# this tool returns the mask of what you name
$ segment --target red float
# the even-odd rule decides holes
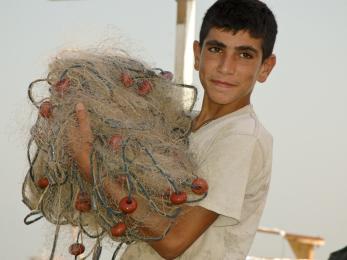
[[[172,80],[174,75],[173,74],[172,72],[168,71],[164,71],[160,72],[160,75],[167,80],[171,81]]]
[[[52,115],[53,107],[50,101],[43,101],[45,102],[41,103],[39,110],[39,114],[44,118],[50,118]]]
[[[119,203],[119,207],[121,211],[127,214],[129,214],[135,211],[137,207],[137,201],[133,198],[129,199],[129,197],[127,196],[123,198],[122,198]]]
[[[80,254],[84,253],[85,249],[84,245],[80,243],[75,243],[71,245],[70,244],[69,250],[70,254],[75,256],[82,255]]]
[[[184,191],[176,193],[175,192],[170,195],[170,201],[173,203],[171,204],[178,205],[184,203],[187,201],[187,196],[186,192],[182,192]]]
[[[131,74],[126,73],[122,73],[121,75],[121,79],[120,79],[123,85],[128,88],[129,87],[134,83],[134,81],[130,75]]]
[[[76,199],[75,203],[75,207],[78,211],[83,212],[81,213],[87,212],[91,210],[91,200],[89,194],[85,192],[79,192]]]
[[[37,181],[37,185],[42,189],[44,189],[49,185],[49,181],[47,177],[43,177],[41,178]]]
[[[70,85],[70,81],[67,79],[63,79],[59,81],[54,85],[54,90],[62,97],[68,90]]]
[[[207,192],[208,190],[208,183],[202,178],[196,178],[192,183],[192,191],[196,194],[201,195]]]
[[[122,143],[122,136],[118,134],[115,134],[114,136],[113,134],[109,140],[108,144],[111,146],[112,150],[116,151],[119,150],[120,147]]]
[[[118,223],[112,227],[110,231],[111,231],[111,235],[115,237],[117,237],[121,236],[125,233],[126,229],[126,227],[125,223],[121,222],[119,223]]]
[[[142,96],[144,96],[148,94],[152,89],[152,87],[153,87],[151,82],[147,80],[143,80],[139,86],[138,85],[137,93]]]

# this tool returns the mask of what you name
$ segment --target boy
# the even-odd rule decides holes
[[[197,205],[187,206],[167,235],[163,240],[152,242],[141,242],[129,245],[121,259],[142,259],[146,260],[157,259],[220,259],[241,260],[245,258],[251,246],[265,202],[269,184],[272,158],[272,137],[259,122],[250,104],[250,99],[255,82],[265,82],[277,60],[272,52],[277,32],[277,25],[273,15],[266,5],[258,0],[219,0],[209,8],[204,18],[200,33],[200,42],[194,41],[195,68],[198,72],[205,92],[201,111],[193,122],[192,133],[190,137],[191,149],[200,161],[198,174],[209,182],[209,195]],[[81,135],[91,139],[90,129],[86,112],[82,104],[78,104],[76,110]],[[88,153],[75,150],[75,158],[82,171],[89,172]],[[143,231],[151,234],[151,230]]]

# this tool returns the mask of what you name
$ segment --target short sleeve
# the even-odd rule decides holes
[[[221,134],[213,142],[206,152],[207,156],[205,160],[200,164],[199,175],[203,176],[208,181],[209,187],[208,196],[198,204],[201,206],[213,211],[225,217],[230,218],[228,222],[236,225],[240,220],[246,189],[252,166],[252,161],[254,160],[257,142],[255,137],[250,135],[236,134]]]

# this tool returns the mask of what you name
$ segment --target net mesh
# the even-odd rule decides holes
[[[163,238],[171,225],[156,231],[161,235],[154,237],[143,236],[140,230],[144,227],[158,229],[155,222],[150,221],[153,214],[174,220],[179,213],[183,203],[195,202],[204,198],[208,192],[194,192],[198,187],[193,184],[197,177],[195,171],[195,161],[188,149],[188,137],[191,127],[191,117],[187,114],[192,108],[196,99],[195,87],[178,85],[171,80],[172,73],[158,69],[151,69],[146,64],[127,55],[120,50],[110,54],[79,50],[65,52],[53,60],[49,66],[49,72],[46,78],[33,81],[29,86],[28,93],[30,100],[38,109],[38,117],[31,129],[28,150],[29,169],[23,184],[23,201],[32,211],[25,219],[25,223],[30,224],[43,217],[57,226],[69,224],[80,228],[80,236],[86,235],[99,243],[104,236],[109,236],[112,240],[129,243],[138,240],[153,240]],[[85,181],[73,159],[69,144],[73,131],[77,126],[74,106],[81,101],[85,106],[90,118],[91,128],[94,137],[90,156],[92,181]],[[143,213],[138,217],[133,217],[120,206],[120,202],[113,199],[105,190],[106,180],[118,183],[129,204],[136,198],[140,198],[138,208]],[[46,85],[50,95],[42,98],[35,97],[35,87],[43,81]],[[182,102],[183,91],[188,88],[193,94],[187,110]],[[110,231],[119,223],[125,224],[125,229],[121,235],[115,235]],[[175,195],[185,195],[183,201],[175,201]]]

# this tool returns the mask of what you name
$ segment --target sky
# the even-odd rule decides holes
[[[330,253],[347,245],[347,211],[346,207],[347,193],[346,184],[347,162],[347,87],[346,83],[347,43],[347,2],[343,0],[267,0],[266,2],[275,14],[279,25],[279,32],[274,52],[277,56],[277,64],[270,77],[265,83],[256,86],[252,101],[254,108],[262,122],[274,137],[274,150],[272,182],[265,210],[260,225],[282,229],[292,233],[324,237],[326,245],[315,250],[316,259],[327,259]],[[80,48],[115,45],[125,48],[133,55],[163,69],[173,70],[175,53],[176,1],[172,0],[104,0],[54,1],[0,0],[0,67],[2,98],[0,105],[0,161],[0,171],[3,177],[0,192],[1,209],[0,228],[1,232],[0,259],[27,259],[31,256],[40,254],[49,243],[52,229],[45,221],[29,226],[23,225],[23,218],[29,211],[21,201],[21,186],[28,167],[26,156],[26,144],[33,116],[37,112],[27,99],[27,87],[30,82],[45,75],[49,61],[60,51],[67,48]],[[278,236],[258,234],[249,255],[281,257],[294,257],[286,242]],[[203,14],[214,1],[210,0],[197,0],[196,25],[200,26]],[[197,110],[201,101],[201,86],[195,73],[193,84],[198,87],[200,92]]]

